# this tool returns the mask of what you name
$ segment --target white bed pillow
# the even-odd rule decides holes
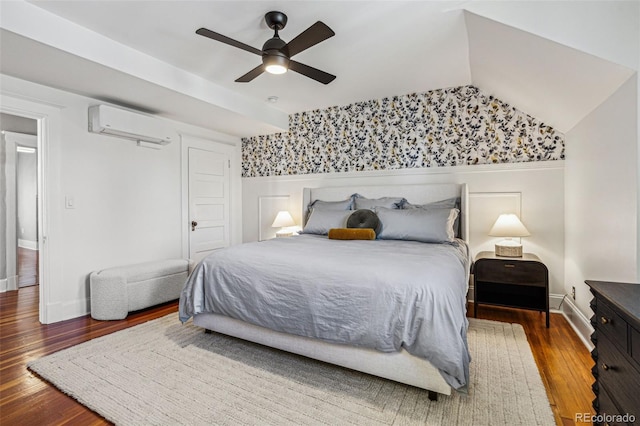
[[[350,210],[331,210],[313,209],[302,232],[304,234],[312,234],[327,235],[330,229],[335,228],[345,228],[348,217],[354,212]]]
[[[378,208],[377,213],[381,223],[381,229],[378,235],[379,239],[407,240],[431,243],[440,243],[453,241],[455,237],[454,228],[454,224],[459,213],[459,209],[424,209],[420,208],[408,209],[398,209]]]

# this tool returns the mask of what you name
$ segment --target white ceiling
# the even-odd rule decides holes
[[[289,113],[426,90],[470,83],[465,25],[461,10],[446,11],[461,2],[368,2],[365,8],[361,2],[223,1],[32,1],[31,3],[142,52],[236,92],[263,102],[269,96],[279,96],[278,108]],[[335,31],[335,36],[295,56],[298,61],[336,75],[338,79],[325,86],[292,71],[282,76],[264,74],[249,83],[234,83],[236,79],[261,63],[260,56],[196,35],[194,30],[204,27],[260,49],[273,34],[264,21],[264,14],[271,10],[283,11],[288,17],[288,23],[279,35],[287,42],[320,19]]]
[[[0,1],[0,69],[2,73],[106,101],[150,111],[166,117],[239,136],[277,132],[287,128],[287,114],[389,96],[469,84],[476,85],[565,132],[631,75],[631,70],[585,54],[512,27],[461,10],[470,2],[458,1],[112,1]],[[235,79],[261,63],[258,56],[194,34],[202,26],[258,48],[272,35],[262,16],[272,9],[286,13],[290,21],[280,35],[287,42],[319,19],[333,29],[337,35],[294,57],[298,61],[336,75],[338,79],[326,86],[293,72],[278,76],[263,74],[250,83],[234,83]],[[579,96],[582,85],[595,83],[600,84],[595,96]],[[566,78],[576,71],[585,75],[566,90]],[[270,95],[280,98],[276,105],[265,102]],[[555,111],[544,106],[558,103]]]
[[[632,70],[555,42],[468,12],[466,18],[470,47],[470,60],[473,83],[482,88],[489,89],[494,96],[510,102],[519,109],[544,121],[562,132],[567,132],[598,105],[604,101],[632,75]]]

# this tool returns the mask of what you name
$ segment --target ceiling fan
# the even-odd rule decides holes
[[[283,12],[272,11],[265,14],[265,20],[268,26],[275,31],[274,36],[265,42],[261,50],[212,31],[205,28],[200,28],[195,33],[261,56],[263,63],[234,81],[239,82],[250,82],[265,71],[274,74],[283,74],[289,69],[313,79],[323,84],[327,84],[334,80],[336,76],[290,59],[295,55],[335,35],[333,31],[325,24],[319,21],[312,25],[288,43],[280,39],[278,32],[284,28],[287,22],[287,17]]]

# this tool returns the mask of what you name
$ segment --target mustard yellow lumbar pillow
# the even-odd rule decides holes
[[[328,237],[329,239],[348,240],[373,240],[376,238],[376,234],[374,230],[370,228],[333,228],[329,230]]]

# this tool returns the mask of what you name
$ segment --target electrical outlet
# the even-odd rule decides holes
[[[572,286],[571,295],[574,301],[576,298],[576,290],[575,286]]]

